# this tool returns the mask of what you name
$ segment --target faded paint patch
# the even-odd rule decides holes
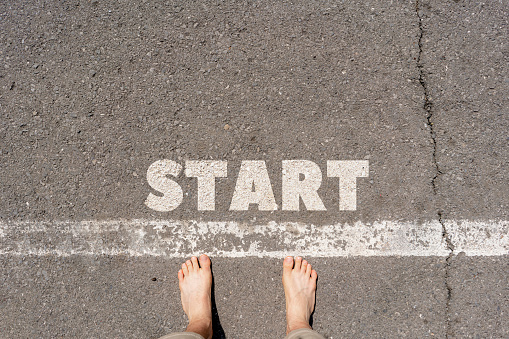
[[[458,221],[450,220],[452,221],[445,221],[445,225],[452,242],[455,247],[454,252],[457,253],[463,252],[467,255],[472,256],[496,256],[509,254],[509,221],[496,221],[484,222],[468,221],[464,220]]]
[[[234,222],[216,222],[145,220],[112,220],[102,221],[16,222],[0,222],[0,255],[55,255],[59,256],[82,255],[119,255],[142,256],[183,257],[205,253],[217,257],[266,257],[279,258],[288,255],[303,255],[309,257],[382,256],[447,256],[449,252],[442,236],[442,225],[437,221],[422,223],[387,221],[368,223],[357,222],[353,224],[315,225],[299,223],[281,223],[271,222],[261,225],[251,225]],[[468,221],[445,221],[450,236],[456,247],[455,253],[463,252],[467,255],[478,256],[509,255],[509,223],[505,221],[482,222]]]

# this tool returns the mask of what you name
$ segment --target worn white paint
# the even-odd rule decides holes
[[[197,206],[198,210],[208,210],[212,211],[215,210],[215,181],[216,177],[227,177],[227,161],[200,160],[202,161],[185,161],[185,173],[187,177],[197,177]]]
[[[356,199],[357,189],[356,182],[358,177],[369,177],[369,162],[366,160],[338,161],[340,160],[327,160],[327,177],[339,177],[339,210],[348,210],[353,211],[357,209]]]
[[[238,175],[230,207],[230,210],[237,210],[235,211],[248,210],[249,204],[256,204],[259,211],[272,211],[277,210],[278,207],[275,200],[265,161],[249,160],[251,161],[242,161]]]
[[[488,255],[492,256],[505,255],[509,255],[509,221],[494,221],[486,222],[464,221],[452,221],[446,221],[446,228],[450,237],[451,241],[454,246],[454,252],[457,253],[463,252],[470,256],[483,256]]]
[[[282,160],[282,211],[300,211],[300,200],[304,202],[305,209],[312,211],[327,211],[318,193],[322,180],[322,172],[317,164],[308,160]],[[256,204],[259,211],[278,211],[265,161],[261,160],[244,160],[241,164],[230,206],[230,210],[239,211],[248,210],[250,204]],[[182,170],[181,165],[172,160],[165,159],[154,162],[147,170],[147,182],[158,194],[149,193],[145,203],[147,207],[160,212],[168,212],[177,208],[183,202],[183,191],[181,186],[169,177],[177,178]],[[197,178],[197,210],[202,211],[215,211],[215,184],[216,178],[227,178],[227,161],[205,160],[192,160],[185,162],[185,176]],[[339,178],[339,210],[356,210],[357,178],[369,176],[369,164],[367,160],[328,160],[327,165],[327,171],[328,177]]]
[[[282,209],[290,211],[299,211],[299,198],[301,198],[307,210],[318,211],[325,211],[326,209],[317,191],[321,185],[322,179],[322,174],[318,165],[311,161],[305,160],[282,160]],[[301,180],[301,174],[305,177]]]
[[[103,255],[156,256],[172,258],[186,257],[204,252],[214,257],[262,257],[281,258],[287,255],[302,255],[308,257],[388,256],[446,256],[450,254],[442,235],[442,225],[437,221],[421,223],[413,222],[383,221],[368,223],[357,222],[353,224],[313,225],[298,223],[281,223],[271,222],[259,225],[235,222],[166,221],[162,220],[111,220],[103,221],[15,222],[0,222],[0,255],[54,255],[59,256],[82,255]],[[444,221],[447,231],[455,247],[454,254],[462,252],[469,256],[496,256],[509,254],[509,221]]]
[[[147,180],[150,186],[162,194],[162,196],[158,196],[151,193],[148,196],[145,203],[151,209],[161,212],[168,212],[178,207],[181,203],[183,199],[183,192],[181,186],[174,181],[168,178],[168,174],[174,177],[178,176],[182,169],[182,166],[174,161],[170,160],[159,160],[150,165],[147,171]]]

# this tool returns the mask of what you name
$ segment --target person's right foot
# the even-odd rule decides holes
[[[309,321],[315,305],[315,297],[317,274],[315,270],[312,270],[311,265],[300,257],[296,257],[295,260],[291,257],[286,257],[283,263],[283,284],[285,292],[286,304],[287,334],[294,330],[302,328],[311,328]]]

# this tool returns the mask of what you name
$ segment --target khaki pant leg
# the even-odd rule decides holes
[[[304,328],[305,329],[298,329],[290,332],[285,338],[286,339],[325,339],[324,337],[313,330]]]
[[[196,333],[192,332],[181,332],[177,333],[173,333],[162,337],[159,339],[204,339],[202,336]]]

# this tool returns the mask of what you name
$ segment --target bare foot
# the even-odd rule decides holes
[[[199,259],[193,257],[182,264],[182,268],[178,273],[179,285],[181,293],[181,300],[184,311],[188,317],[189,321],[186,332],[194,332],[199,334],[208,339],[212,338],[212,320],[211,289],[212,283],[211,262],[208,256],[202,254]]]
[[[315,270],[312,270],[311,265],[300,257],[296,257],[295,260],[291,257],[286,257],[283,263],[283,284],[285,292],[286,304],[287,334],[294,330],[302,328],[311,328],[309,321],[315,305],[315,297],[317,274]]]

